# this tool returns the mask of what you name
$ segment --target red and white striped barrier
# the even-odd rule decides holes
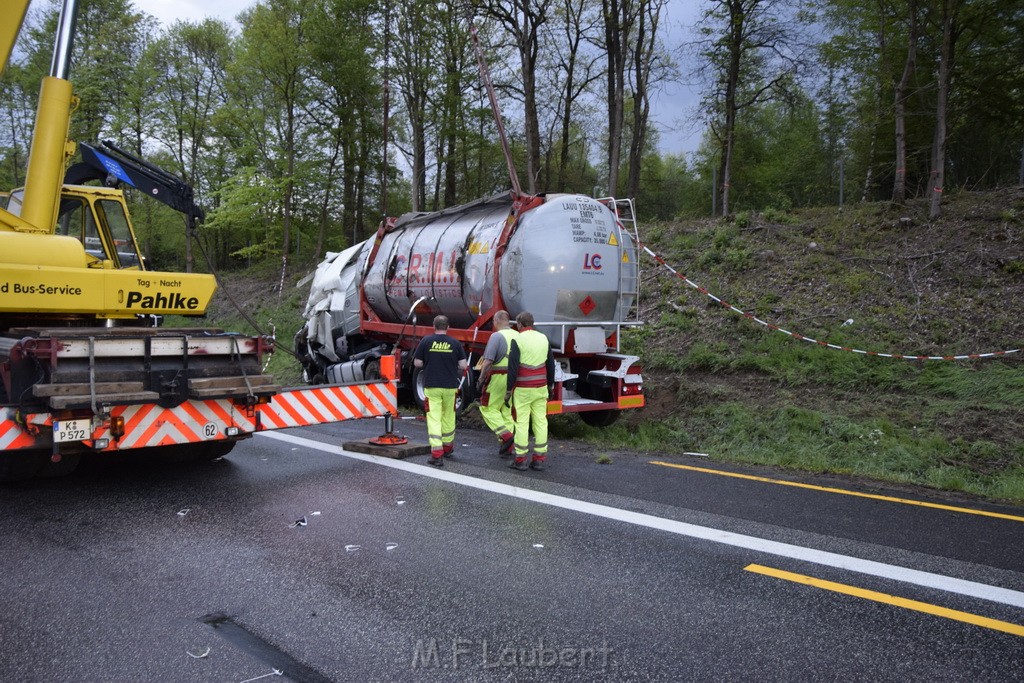
[[[284,390],[274,396],[270,403],[248,406],[237,404],[229,399],[190,400],[172,408],[164,408],[152,403],[133,405],[110,406],[109,414],[92,428],[86,442],[93,448],[100,439],[108,439],[108,446],[100,450],[111,451],[217,441],[257,432],[397,414],[397,383],[392,380],[348,385],[326,386]],[[46,413],[27,414],[21,418],[12,406],[0,410],[0,449],[50,448],[52,441],[53,417]]]

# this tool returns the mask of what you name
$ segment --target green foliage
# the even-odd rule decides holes
[[[850,473],[895,482],[923,482],[932,487],[1024,501],[1024,487],[1020,486],[1024,461],[1019,454],[1008,458],[1001,448],[987,442],[946,441],[939,435],[926,430],[902,428],[883,418],[859,420],[826,412],[788,406],[758,408],[743,404],[729,403],[696,410],[693,417],[694,435],[703,450],[733,461],[772,465],[814,472]]]
[[[672,444],[674,448],[685,450],[692,445],[692,438],[683,427],[682,421],[672,418],[655,423],[646,422],[636,426],[629,426],[617,423],[608,427],[596,428],[586,425],[575,415],[566,415],[551,419],[550,424],[552,434],[559,438],[580,438],[600,445],[604,448],[614,448],[647,451],[664,449],[666,444]]]

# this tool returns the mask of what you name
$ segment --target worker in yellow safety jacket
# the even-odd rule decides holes
[[[554,385],[555,372],[553,355],[547,336],[533,329],[534,318],[531,313],[524,311],[517,316],[519,334],[510,344],[508,364],[506,403],[511,401],[515,423],[514,444],[515,458],[509,466],[518,470],[544,470],[548,447],[547,402]],[[526,459],[529,452],[529,436],[532,428],[534,442],[533,452],[529,464]]]
[[[507,381],[508,353],[511,343],[518,335],[517,331],[511,328],[509,314],[503,310],[498,310],[493,317],[493,325],[494,333],[490,336],[483,354],[477,386],[481,417],[499,440],[499,456],[506,457],[511,453],[513,446],[514,423],[510,406],[504,401],[507,389]]]

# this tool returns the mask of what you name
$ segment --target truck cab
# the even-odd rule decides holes
[[[120,190],[103,187],[79,185],[65,185],[62,190],[55,234],[74,237],[82,243],[87,254],[100,262],[111,262],[102,267],[125,270],[145,270],[123,194]],[[17,189],[10,194],[7,211],[19,216],[23,189]]]

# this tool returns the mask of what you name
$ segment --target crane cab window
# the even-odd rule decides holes
[[[99,234],[95,220],[89,206],[84,200],[76,198],[65,198],[61,201],[59,217],[56,230],[58,234],[74,237],[82,242],[87,252],[91,255],[102,260],[107,258],[103,244]]]
[[[97,202],[98,208],[109,229],[111,239],[115,247],[121,268],[138,268],[140,264],[139,254],[129,222],[123,206],[120,202],[104,199]]]

